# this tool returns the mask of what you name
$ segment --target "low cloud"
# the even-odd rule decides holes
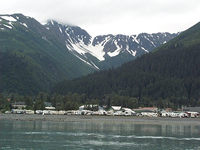
[[[106,34],[110,33],[115,34],[119,33],[122,34],[135,34],[143,32],[163,32],[167,31],[170,32],[176,32],[184,30],[196,23],[200,21],[200,1],[198,0],[132,0],[66,0],[37,0],[33,1],[29,0],[6,0],[5,2],[1,2],[0,9],[0,14],[22,13],[25,15],[30,16],[35,18],[41,22],[44,22],[49,19],[54,19],[64,23],[73,24],[84,28],[88,31],[93,35],[102,34]]]

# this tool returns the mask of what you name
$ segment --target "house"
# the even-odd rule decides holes
[[[104,110],[98,110],[100,116],[101,115],[107,115],[107,112]]]
[[[55,110],[56,108],[52,106],[52,103],[48,102],[44,102],[45,108],[47,110]]]
[[[107,112],[104,110],[100,110],[96,111],[92,111],[92,115],[107,115]]]
[[[169,112],[169,117],[176,118],[174,117],[179,117],[179,113],[177,112]]]
[[[169,117],[169,112],[165,111],[167,110],[163,110],[160,112],[160,116],[163,117]]]
[[[51,116],[52,115],[59,115],[59,111],[53,110],[49,110]]]
[[[34,114],[34,111],[33,110],[19,109],[13,109],[12,108],[11,113],[18,114]]]
[[[115,112],[112,114],[115,116],[121,116],[125,114],[120,110]]]
[[[35,113],[38,114],[43,114],[43,110],[36,110]]]
[[[27,105],[26,106],[25,102],[15,102],[11,104],[12,108],[15,109],[25,109]]]
[[[193,117],[191,118],[198,117],[199,117],[200,113],[200,107],[185,107],[184,106],[183,111],[185,111],[188,116],[189,117]]]
[[[45,107],[46,110],[55,110],[57,108],[50,106],[52,107]]]
[[[132,110],[129,108],[125,108],[123,107],[122,109],[123,115],[127,116],[136,115],[136,112]]]
[[[64,112],[66,113],[63,115],[78,115],[79,114],[79,110],[69,110]]]
[[[79,111],[86,110],[93,110],[97,111],[98,109],[98,105],[94,104],[96,105],[92,104],[88,104],[90,105],[83,105],[79,107]]]
[[[137,113],[138,116],[143,116],[154,117],[158,117],[158,113],[156,112],[158,112],[158,108],[156,107],[140,107],[136,109],[132,109]]]
[[[79,115],[92,115],[92,111],[88,110],[83,110],[79,112]]]
[[[180,112],[179,115],[180,118],[185,118],[190,116],[188,114],[184,112]]]
[[[50,111],[48,110],[42,110],[42,115],[50,115]]]
[[[24,110],[24,113],[27,114],[34,114],[34,111],[32,110]]]
[[[185,113],[189,114],[188,115],[188,117],[194,118],[199,117],[200,113],[198,112],[191,112],[189,111]]]
[[[21,109],[13,109],[12,108],[11,113],[16,114],[24,114],[25,111]]]
[[[114,112],[119,111],[120,111],[122,107],[120,106],[111,106],[111,108]]]
[[[57,112],[59,113],[57,114],[61,115],[65,115],[66,111],[62,110],[61,110]]]
[[[152,117],[158,117],[158,113],[152,112],[141,112],[141,116]]]
[[[170,117],[175,118],[183,118],[188,117],[188,114],[184,112],[166,112],[169,114],[166,116]]]
[[[136,112],[157,112],[158,110],[158,108],[156,107],[140,107],[136,109],[132,109]]]
[[[111,106],[110,110],[106,113],[109,115],[122,115],[122,111],[121,108],[123,107],[119,106]]]

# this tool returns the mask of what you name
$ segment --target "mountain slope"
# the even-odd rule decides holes
[[[79,27],[75,26],[64,25],[52,20],[45,25],[48,30],[52,31],[63,44],[65,44],[68,50],[79,59],[87,64],[92,66],[98,69],[105,69],[119,66],[124,63],[134,59],[137,57],[149,52],[172,39],[179,34],[161,33],[151,34],[143,33],[136,35],[126,36],[128,35],[113,35],[111,34],[93,37],[91,36],[84,30]]]
[[[0,81],[0,93],[34,94],[43,91],[47,92],[51,86],[60,81],[71,79],[86,75],[97,70],[106,69],[119,66],[123,63],[134,59],[139,56],[148,52],[178,35],[176,34],[163,33],[149,34],[144,33],[137,35],[128,36],[124,35],[108,35],[92,37],[84,30],[79,27],[60,24],[55,21],[50,21],[45,25],[43,25],[33,18],[25,16],[21,14],[14,14],[12,15],[0,15],[0,74],[1,72]]]
[[[200,105],[200,71],[199,67],[200,61],[200,23],[199,23],[182,33],[180,35],[151,53],[142,56],[134,61],[123,65],[119,68],[92,74],[92,75],[71,81],[66,81],[61,83],[57,85],[55,89],[56,93],[65,94],[69,92],[76,93],[74,92],[87,94],[89,98],[98,98],[102,99],[106,94],[112,94],[114,93],[120,95],[134,97],[138,99],[140,105],[155,105],[163,107],[167,107],[172,106],[169,104],[176,104],[176,106],[187,105]],[[84,88],[80,88],[83,86],[84,84]]]
[[[50,32],[42,25],[34,19],[29,17],[24,16],[20,14],[16,14],[12,15],[1,15],[0,18],[0,58],[0,70],[1,74],[0,83],[0,91],[11,93],[11,92],[25,94],[32,94],[36,93],[40,91],[47,91],[54,84],[59,81],[66,79],[70,79],[84,75],[85,75],[95,70],[84,63],[69,52],[67,51],[65,46]]]

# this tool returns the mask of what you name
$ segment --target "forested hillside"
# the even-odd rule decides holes
[[[65,45],[60,43],[58,39],[42,25],[34,19],[20,14],[16,14],[12,15],[6,15],[0,16],[0,93],[16,93],[24,95],[32,95],[36,94],[41,91],[49,91],[49,88],[54,84],[65,79],[70,79],[84,75],[85,75],[95,70],[84,63],[69,52],[66,49]]]

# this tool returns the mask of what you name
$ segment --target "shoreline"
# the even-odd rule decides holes
[[[127,116],[95,116],[75,115],[41,115],[33,114],[35,115],[23,114],[0,114],[0,121],[3,120],[23,121],[43,121],[62,122],[74,122],[93,121],[101,121],[99,122],[105,121],[103,122],[107,121],[115,123],[119,122],[128,123],[132,123],[151,124],[169,124],[173,123],[182,124],[199,124],[200,126],[200,118],[172,118],[166,117],[168,118],[158,117],[147,117]]]

